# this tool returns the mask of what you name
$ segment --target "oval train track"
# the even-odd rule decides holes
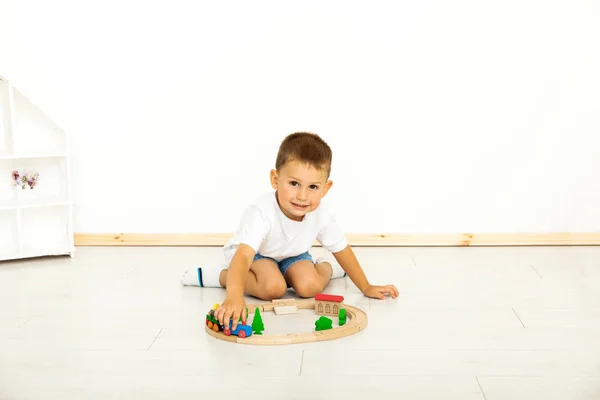
[[[240,338],[233,335],[227,336],[221,332],[216,332],[209,328],[205,325],[206,332],[217,339],[242,344],[265,345],[279,345],[332,340],[351,335],[358,332],[367,326],[368,320],[366,313],[360,309],[349,305],[344,304],[343,307],[349,320],[345,325],[339,327],[321,331],[270,335],[258,335],[254,334],[245,338]],[[257,306],[261,312],[272,311],[278,306],[295,306],[299,309],[315,309],[315,299],[302,300],[285,299],[271,302],[251,304],[246,305],[249,310],[255,310]]]

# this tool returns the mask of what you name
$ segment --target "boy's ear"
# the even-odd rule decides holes
[[[324,188],[324,192],[323,197],[325,196],[331,187],[333,183],[331,180],[328,180],[325,185]]]
[[[274,169],[273,168],[270,172],[270,179],[271,185],[276,191],[278,188],[278,178],[277,171]]]

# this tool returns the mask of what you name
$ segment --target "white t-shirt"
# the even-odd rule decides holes
[[[276,192],[273,191],[259,197],[256,202],[247,208],[234,235],[223,248],[226,262],[229,265],[239,244],[243,243],[253,248],[256,253],[280,261],[286,258],[296,256],[308,251],[316,240],[327,250],[333,253],[343,250],[348,244],[346,237],[327,208],[322,201],[317,209],[305,215],[302,221],[295,221],[290,219],[281,211],[276,198]]]

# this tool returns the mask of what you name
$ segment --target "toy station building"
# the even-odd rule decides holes
[[[315,295],[315,310],[317,314],[322,315],[326,315],[333,316],[337,317],[343,304],[344,297],[339,295],[321,294]]]

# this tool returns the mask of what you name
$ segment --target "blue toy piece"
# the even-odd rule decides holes
[[[207,313],[206,318],[206,324],[208,328],[216,332],[222,331],[226,336],[235,335],[242,338],[252,335],[253,331],[251,325],[246,325],[241,322],[241,316],[237,326],[235,330],[231,330],[233,321],[230,318],[229,324],[229,328],[224,329],[224,325],[221,325],[214,315],[216,310],[219,305],[215,304],[211,310]],[[247,309],[246,311],[246,317],[248,314]]]
[[[243,323],[238,323],[238,324],[235,330],[231,330],[233,321],[231,319],[230,321],[229,328],[224,329],[223,332],[226,336],[235,335],[241,338],[244,338],[248,336],[251,336],[253,332],[251,326],[242,324]]]

